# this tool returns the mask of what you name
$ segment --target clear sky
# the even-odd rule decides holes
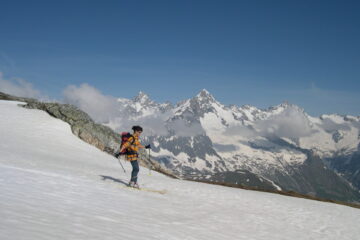
[[[63,90],[69,85],[87,83],[107,95],[131,98],[141,90],[147,93],[155,100],[161,102],[168,100],[174,103],[192,97],[204,88],[222,103],[239,105],[248,104],[263,108],[279,104],[285,100],[303,107],[309,114],[334,113],[360,115],[360,1],[304,0],[300,1],[254,0],[221,1],[201,0],[161,1],[151,0],[82,1],[78,0],[68,1],[33,1],[0,0],[0,71],[5,79],[20,78],[31,83],[43,93],[54,98],[61,99]]]

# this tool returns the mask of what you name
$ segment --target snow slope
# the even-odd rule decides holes
[[[148,169],[140,168],[140,184],[144,187],[168,191],[165,195],[123,188],[130,174],[130,163],[123,163],[128,173],[124,174],[116,159],[83,142],[72,134],[69,125],[38,110],[29,110],[18,107],[16,102],[0,101],[0,234],[0,239],[12,240],[29,239],[138,239],[305,239],[357,239],[360,234],[360,210],[344,206],[259,192],[243,190],[172,179],[154,172],[150,175]]]

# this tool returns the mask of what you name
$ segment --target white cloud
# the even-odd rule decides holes
[[[80,85],[79,87],[72,85],[69,86],[63,91],[64,101],[66,103],[72,104],[78,107],[90,115],[95,121],[100,122],[108,122],[112,119],[117,117],[120,113],[119,114],[120,109],[119,105],[114,97],[108,96],[103,95],[100,91],[93,87],[85,83]]]
[[[149,115],[144,117],[133,119],[123,111],[119,111],[119,113],[117,117],[111,120],[111,124],[110,124],[113,129],[119,132],[126,131],[130,131],[131,127],[135,125],[139,125],[143,127],[144,131],[143,135],[145,136],[149,136],[158,135],[164,136],[168,135],[168,131],[165,125],[165,121],[167,120],[168,113],[163,114],[161,113],[154,113],[153,115]]]
[[[281,138],[283,137],[295,140],[299,138],[311,135],[314,131],[306,115],[295,106],[290,106],[279,114],[271,117],[269,119],[256,121],[253,126],[231,126],[226,130],[225,134],[231,136],[241,136],[247,138],[253,138],[258,136],[269,137],[277,137]]]
[[[321,124],[320,125],[324,130],[330,133],[331,133],[337,130],[351,130],[350,126],[348,126],[352,124],[351,123],[347,123],[339,124],[331,120],[331,119],[326,118],[324,119],[323,119]],[[355,121],[353,125],[356,126],[357,121],[356,123]]]
[[[40,91],[34,88],[32,84],[28,82],[23,79],[19,78],[8,79],[4,79],[2,72],[0,72],[0,91],[11,95],[19,97],[34,98],[42,100],[44,99],[48,99],[47,97],[42,95]]]
[[[285,137],[291,139],[297,139],[301,137],[308,136],[312,134],[314,130],[312,128],[308,119],[303,112],[299,111],[296,107],[291,106],[286,108],[283,112],[270,118],[269,119],[257,122],[255,126],[259,134],[268,137],[274,136],[281,137]]]
[[[248,126],[240,125],[230,125],[225,131],[225,135],[230,136],[241,136],[245,138],[251,138],[256,136],[257,134],[253,128]]]
[[[187,124],[185,120],[183,119],[177,119],[169,123],[168,124],[169,128],[175,132],[175,135],[184,137],[200,135],[205,133],[205,132],[200,123],[196,123]]]

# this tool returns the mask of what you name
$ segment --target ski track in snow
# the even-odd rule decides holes
[[[38,110],[29,110],[18,107],[16,102],[0,101],[0,217],[0,239],[12,240],[29,239],[159,239],[282,239],[357,239],[360,234],[360,210],[344,206],[272,194],[171,179],[155,172],[149,175],[149,169],[141,168],[139,177],[141,185],[148,188],[168,191],[165,195],[123,188],[128,181],[131,169],[130,164],[123,161],[127,174],[124,173],[116,159],[83,142],[71,133],[69,125]]]

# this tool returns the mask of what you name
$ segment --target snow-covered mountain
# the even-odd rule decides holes
[[[299,191],[308,194],[318,195],[324,187],[329,190],[319,195],[329,198],[344,195],[341,200],[358,198],[353,191],[357,191],[360,187],[359,167],[354,170],[352,166],[358,166],[359,158],[354,158],[359,150],[360,136],[359,138],[360,117],[334,115],[323,115],[319,117],[313,117],[309,115],[301,108],[287,102],[265,109],[261,109],[248,105],[238,106],[234,105],[226,106],[217,101],[208,91],[204,89],[194,97],[180,102],[173,106],[171,103],[160,104],[150,99],[148,95],[142,92],[133,99],[118,99],[122,113],[121,117],[107,124],[115,130],[128,129],[134,124],[140,124],[144,126],[146,136],[145,141],[153,143],[153,149],[156,159],[185,178],[191,178],[224,181],[252,186],[258,186],[260,181],[268,188]],[[328,176],[321,181],[316,180],[319,175]],[[345,158],[339,168],[339,156]],[[335,179],[331,185],[327,178]],[[349,197],[345,192],[352,192]]]
[[[150,175],[148,169],[140,168],[139,180],[142,187],[167,192],[162,195],[157,193],[130,189],[124,186],[129,180],[131,168],[130,164],[124,164],[127,174],[124,174],[115,158],[86,143],[73,135],[68,124],[51,116],[44,111],[23,108],[17,106],[18,102],[0,101],[0,189],[0,239],[13,240],[99,239],[199,239],[323,239],[357,239],[360,233],[358,222],[360,210],[340,205],[253,191],[244,190],[173,179],[155,172]]]

